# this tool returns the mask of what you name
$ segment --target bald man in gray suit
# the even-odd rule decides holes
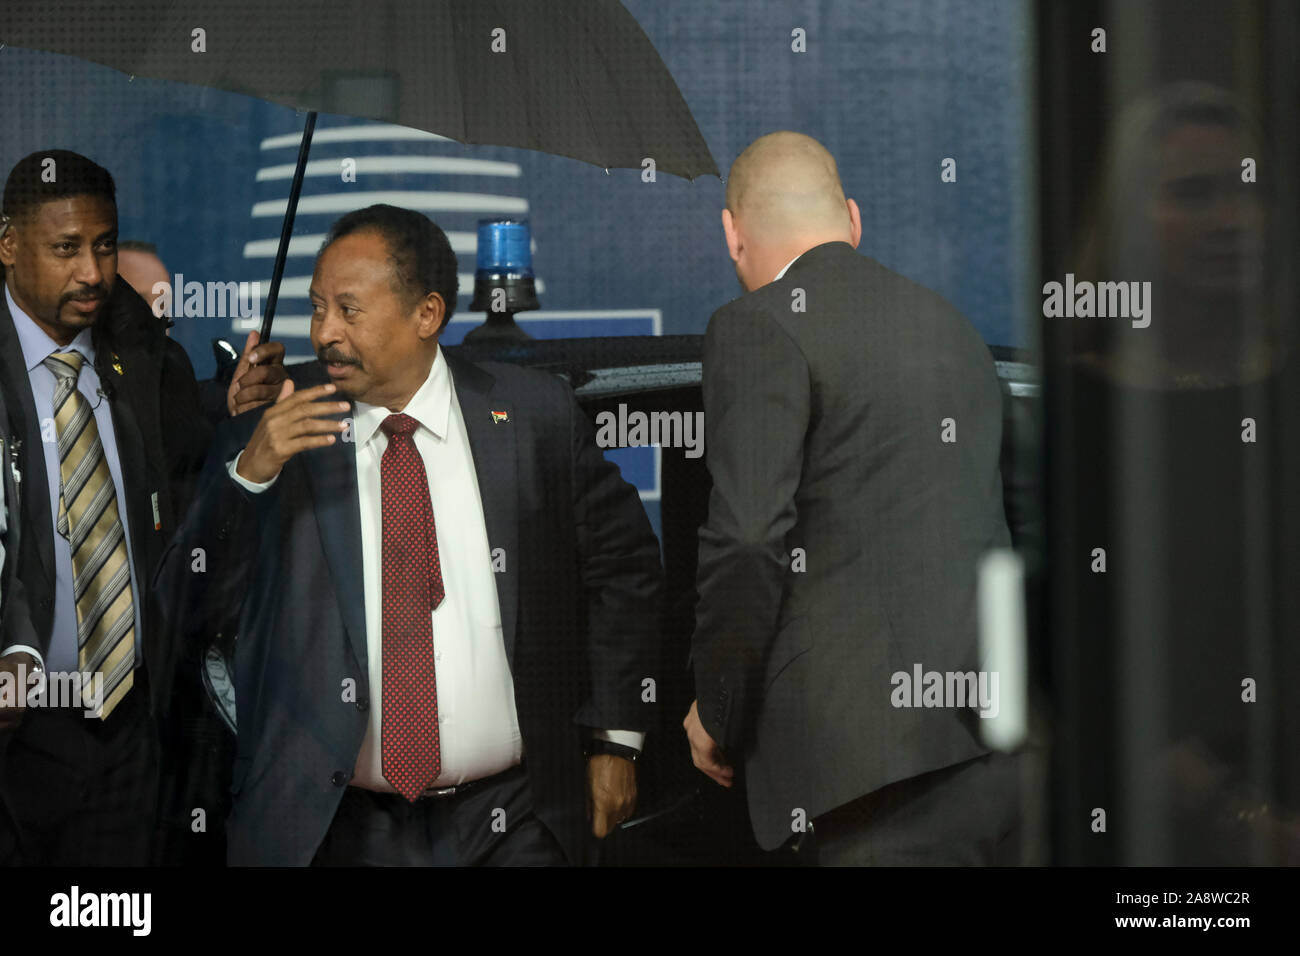
[[[1002,398],[989,350],[969,322],[942,298],[856,252],[862,229],[857,203],[845,198],[834,159],[815,139],[780,131],[757,139],[734,163],[728,181],[722,227],[744,294],[712,315],[705,339],[703,392],[712,490],[700,544],[693,660],[697,697],[684,722],[696,766],[722,786],[731,786],[742,769],[755,836],[765,850],[793,844],[824,865],[981,864],[1008,861],[1016,824],[1014,760],[988,749],[979,738],[979,713],[991,714],[997,701],[922,694],[910,685],[916,673],[953,675],[944,685],[986,689],[997,686],[979,674],[975,608],[977,562],[986,551],[1009,546],[999,471]]]

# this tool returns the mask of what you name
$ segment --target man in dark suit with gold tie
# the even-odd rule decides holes
[[[180,347],[167,343],[162,326],[128,287],[115,282],[116,205],[112,180],[107,171],[75,153],[52,150],[26,157],[10,173],[4,195],[5,232],[0,242],[6,280],[0,311],[0,350],[8,402],[24,423],[22,462],[25,478],[24,542],[20,569],[37,645],[15,644],[16,634],[5,633],[0,655],[52,673],[90,673],[102,680],[102,699],[85,701],[94,718],[75,708],[30,709],[4,742],[4,770],[0,791],[17,827],[18,864],[140,864],[152,862],[161,747],[153,717],[167,707],[167,652],[147,597],[148,576],[206,443],[191,368]]]
[[[45,671],[51,690],[61,675],[88,675],[80,701],[72,706],[43,706],[7,716],[0,731],[0,803],[0,862],[25,865],[146,864],[161,859],[159,811],[165,760],[179,751],[170,725],[175,647],[162,630],[149,586],[153,570],[187,502],[212,433],[200,410],[194,373],[185,352],[165,335],[165,326],[125,282],[116,282],[117,207],[112,175],[84,156],[64,150],[44,150],[16,163],[5,184],[0,255],[5,281],[0,300],[0,367],[24,489],[21,511],[9,517],[22,523],[21,553],[11,555],[26,603],[21,620],[7,612],[0,641],[0,659],[6,668]]]

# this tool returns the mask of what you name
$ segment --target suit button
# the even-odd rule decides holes
[[[218,540],[226,540],[229,536],[229,523],[223,525],[218,529],[217,536]]]
[[[336,771],[331,778],[331,783],[338,787],[342,787],[346,785],[349,779],[349,774],[343,771]]]
[[[40,605],[43,609],[47,609],[51,608],[52,604],[52,599],[45,597],[40,600]]]
[[[356,709],[361,712],[365,713],[368,709],[368,700],[364,698],[356,700]]]

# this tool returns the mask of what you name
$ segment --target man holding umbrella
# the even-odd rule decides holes
[[[312,278],[311,340],[320,362],[294,367],[274,406],[232,420],[220,428],[194,505],[165,559],[158,583],[188,640],[205,641],[213,630],[239,634],[235,656],[238,733],[228,834],[231,864],[538,865],[589,861],[588,831],[600,838],[634,809],[634,760],[654,712],[660,573],[658,545],[635,490],[602,455],[568,384],[549,374],[502,364],[472,365],[444,352],[437,342],[457,302],[457,262],[443,231],[422,214],[381,204],[347,214],[328,233]],[[202,574],[190,562],[197,548],[208,556]]]

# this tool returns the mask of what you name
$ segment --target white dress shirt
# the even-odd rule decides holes
[[[446,596],[432,615],[439,726],[441,773],[433,787],[447,787],[501,772],[519,763],[523,755],[513,684],[503,638],[498,599],[477,478],[464,420],[445,359],[439,348],[427,378],[402,411],[419,423],[412,437],[425,466]],[[369,723],[351,785],[387,792],[396,792],[382,775],[382,595],[381,458],[389,440],[380,427],[390,410],[357,401],[354,406],[352,432],[355,448],[362,537],[362,555],[370,694]],[[626,731],[598,731],[598,736],[640,749],[644,734]],[[228,466],[233,479],[253,492],[263,491],[275,481],[255,484],[236,474],[238,455]]]

